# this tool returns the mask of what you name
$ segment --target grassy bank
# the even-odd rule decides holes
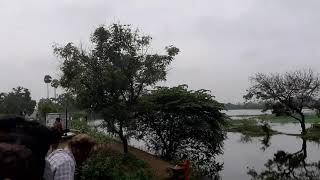
[[[80,133],[85,133],[89,135],[94,138],[97,142],[102,143],[113,141],[114,141],[114,138],[112,136],[108,136],[108,135],[102,132],[101,132],[94,128],[89,126],[86,121],[78,119],[73,119],[75,120],[71,121],[69,125],[70,129],[72,129],[77,131]]]
[[[228,128],[228,132],[239,132],[245,135],[250,136],[264,136],[268,134],[271,135],[275,134],[279,134],[279,132],[273,130],[266,124],[259,124],[256,120],[252,119],[242,119],[244,120],[239,120],[231,121]]]
[[[282,133],[272,130],[268,125],[264,125],[264,124],[260,122],[267,122],[288,123],[296,123],[296,121],[291,121],[290,119],[289,121],[287,117],[270,117],[275,119],[271,120],[270,119],[270,118],[263,116],[263,118],[262,119],[260,115],[259,117],[254,117],[248,119],[236,120],[230,122],[229,125],[228,132],[238,132],[243,134],[244,135],[252,137],[259,136],[264,136],[268,134],[269,132],[269,135],[279,134],[283,134],[295,136],[298,136],[307,140],[319,142],[320,144],[320,129],[319,125],[316,127],[312,127],[308,129],[307,130],[307,134],[303,135],[299,134],[290,134]],[[317,124],[318,120],[317,118],[313,116],[309,116],[307,123]],[[269,121],[265,120],[269,118]]]
[[[307,129],[307,134],[305,135],[301,135],[301,137],[307,140],[314,141],[320,143],[320,127],[312,127]]]
[[[257,116],[254,116],[249,118],[249,119],[253,119],[264,120],[268,122],[277,123],[300,123],[297,120],[289,116],[277,116],[279,117],[272,115],[261,115]],[[314,115],[306,115],[305,119],[306,123],[320,123],[320,118],[318,116]]]
[[[98,144],[91,156],[78,170],[77,179],[84,180],[110,179],[125,180],[148,180],[157,179],[153,170],[146,161],[142,160],[143,159],[131,152],[136,150],[131,148],[133,150],[128,154],[122,153],[122,144],[116,142],[116,140],[102,132],[87,125],[86,121],[75,120],[70,124],[70,128],[76,130],[81,133],[85,133],[89,135],[95,139],[98,143]]]
[[[97,148],[95,152],[86,162],[81,168],[80,179],[91,180],[102,179],[137,180],[148,180],[155,179],[154,175],[149,166],[145,161],[141,160],[135,156],[131,154],[124,154],[116,151],[102,144],[99,148]]]

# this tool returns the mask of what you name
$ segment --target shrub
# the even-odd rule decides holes
[[[93,156],[89,158],[83,166],[80,175],[80,180],[146,180],[153,179],[152,173],[145,162],[136,158],[136,157],[130,154],[121,154],[104,148],[103,150],[98,150]]]
[[[102,132],[97,130],[96,128],[89,126],[87,122],[79,119],[75,119],[70,122],[70,128],[73,129],[80,131],[81,133],[85,133],[89,135],[97,141],[100,142],[104,142],[112,140],[112,137]]]

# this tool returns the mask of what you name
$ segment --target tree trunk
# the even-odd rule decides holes
[[[124,153],[128,153],[128,141],[126,137],[125,138],[121,132],[119,135],[119,136],[123,144],[123,147]]]
[[[301,119],[300,123],[301,125],[302,130],[301,134],[307,134],[305,123],[305,117],[303,113],[300,113]]]
[[[47,99],[49,99],[49,83],[47,83]]]
[[[307,158],[307,148],[306,139],[302,139],[303,141],[302,148],[304,160],[305,159]]]

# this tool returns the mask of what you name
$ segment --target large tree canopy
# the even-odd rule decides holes
[[[306,70],[300,71],[288,72],[284,74],[264,74],[260,73],[251,78],[251,87],[247,91],[247,93],[244,97],[247,99],[252,99],[254,98],[265,101],[268,103],[282,105],[282,109],[285,109],[286,113],[290,115],[293,118],[300,122],[303,134],[306,133],[305,122],[305,116],[303,112],[303,108],[315,108],[311,105],[313,100],[318,99],[320,91],[320,84],[319,75],[314,73],[312,70]]]
[[[224,105],[214,100],[213,96],[209,94],[207,90],[202,90],[194,91],[188,90],[186,85],[179,86],[170,88],[166,87],[159,87],[140,99],[140,104],[139,113],[135,115],[138,120],[137,128],[140,132],[139,136],[148,142],[149,147],[164,158],[168,160],[172,160],[187,154],[194,164],[208,168],[209,166],[213,170],[217,170],[218,166],[211,161],[216,154],[221,153],[222,145],[225,138],[225,128],[226,120],[225,116],[222,112]]]
[[[36,101],[32,100],[30,91],[28,89],[18,86],[20,87],[14,88],[13,87],[12,92],[6,93],[1,93],[0,96],[0,114],[7,114],[26,115],[31,115],[34,111],[34,109],[36,105]]]
[[[129,134],[125,134],[125,129],[132,124],[132,108],[136,103],[137,99],[145,91],[146,87],[154,85],[158,82],[166,79],[167,67],[180,50],[172,46],[167,46],[165,54],[153,54],[148,51],[150,46],[151,36],[144,36],[140,34],[139,30],[132,29],[130,25],[113,24],[107,28],[103,26],[96,29],[91,38],[92,45],[92,49],[86,51],[69,43],[63,47],[54,47],[54,53],[63,60],[61,68],[62,76],[60,81],[61,85],[76,96],[83,108],[91,108],[104,114],[106,124],[110,131],[119,135],[124,144],[124,151],[127,151],[127,139]]]

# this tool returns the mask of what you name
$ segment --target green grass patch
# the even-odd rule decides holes
[[[82,180],[103,180],[107,179],[124,180],[151,180],[155,178],[152,172],[147,163],[137,158],[133,155],[129,154],[124,154],[117,152],[111,150],[107,148],[102,146],[102,148],[98,148],[94,154],[94,155],[89,158],[82,167],[79,174],[78,173],[78,178]]]
[[[114,141],[113,137],[107,135],[88,125],[86,121],[78,119],[74,119],[70,124],[70,128],[89,135],[95,139],[99,144],[88,160],[78,169],[77,168],[76,179],[85,180],[104,180],[108,179],[121,180],[150,180],[154,179],[154,175],[149,167],[147,163],[130,154],[125,154],[118,152],[110,150],[106,145],[109,141]]]
[[[258,115],[260,116],[251,117],[259,120],[263,120],[268,122],[277,123],[300,123],[297,120],[289,116],[284,116],[266,115]],[[305,119],[306,123],[320,123],[320,117],[319,117],[316,115],[306,115]]]
[[[314,141],[320,143],[320,127],[319,125],[316,127],[312,127],[307,129],[307,134],[301,136],[301,137],[306,139],[307,140]]]
[[[81,133],[85,133],[89,135],[93,138],[98,142],[103,143],[103,142],[112,141],[114,140],[113,137],[110,136],[104,133],[99,131],[95,128],[94,127],[90,127],[85,120],[81,120],[79,117],[79,119],[75,119],[71,121],[69,125],[70,129],[73,129],[79,131]]]
[[[253,119],[244,119],[242,120],[237,120],[231,121],[229,125],[228,132],[239,132],[245,135],[250,136],[264,136],[268,134],[271,135],[275,134],[279,134],[279,132],[273,130],[266,124],[258,124],[257,120]]]

